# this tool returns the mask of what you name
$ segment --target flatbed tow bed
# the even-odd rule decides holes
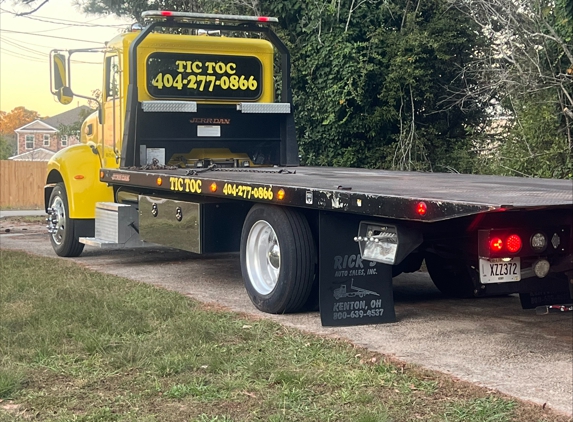
[[[135,187],[160,191],[174,191],[180,193],[197,193],[186,189],[191,184],[183,182],[180,190],[178,180],[201,181],[201,194],[215,197],[238,198],[316,209],[341,211],[381,217],[432,222],[485,212],[531,209],[538,209],[546,207],[571,207],[573,203],[573,181],[566,180],[435,173],[405,172],[363,169],[320,167],[255,168],[250,169],[220,168],[209,169],[171,169],[149,170],[103,169],[101,181],[114,186]],[[255,198],[251,192],[258,187],[267,187],[273,191],[273,199]],[[418,214],[412,205],[423,201],[428,209],[423,215]],[[280,189],[284,189],[284,198],[279,200],[276,195]],[[225,183],[234,187],[230,192],[223,192]],[[212,192],[209,188],[213,183],[217,183],[217,190]],[[161,186],[156,182],[161,177]],[[238,187],[243,187],[239,195]],[[250,187],[250,192],[243,188]]]

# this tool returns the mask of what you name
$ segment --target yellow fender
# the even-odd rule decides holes
[[[94,153],[91,147],[85,144],[78,144],[66,148],[56,153],[48,162],[48,171],[47,186],[63,181],[67,194],[70,219],[95,219],[95,207],[97,202],[114,202],[113,189],[99,180],[100,175],[101,163],[99,155]]]

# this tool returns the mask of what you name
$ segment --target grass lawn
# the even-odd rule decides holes
[[[265,320],[254,320],[216,309],[175,293],[116,277],[97,273],[59,259],[44,258],[1,249],[0,335],[0,421],[25,420],[76,421],[433,421],[565,421],[569,420],[535,406],[432,372],[394,362],[343,341],[312,336]]]

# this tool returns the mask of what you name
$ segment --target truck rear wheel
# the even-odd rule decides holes
[[[309,225],[305,217],[300,213],[291,209],[277,206],[257,204],[251,208],[246,218],[242,229],[240,254],[242,274],[249,297],[257,309],[269,313],[286,313],[299,311],[305,306],[313,285],[315,269],[316,251]]]
[[[49,220],[50,232],[50,240],[53,248],[57,255],[64,257],[75,257],[80,255],[84,248],[84,244],[80,243],[76,228],[77,222],[69,217],[69,210],[66,190],[63,183],[58,183],[52,191],[49,202],[50,214]]]
[[[475,297],[474,293],[475,287],[472,278],[471,272],[473,269],[463,262],[457,259],[447,259],[434,254],[427,254],[425,257],[426,266],[429,274],[435,286],[446,296],[461,298],[470,298]]]

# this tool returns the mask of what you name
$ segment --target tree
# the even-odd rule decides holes
[[[39,112],[29,110],[22,106],[15,108],[9,113],[0,110],[0,159],[5,159],[13,155],[17,150],[15,130],[40,118]]]
[[[11,112],[7,113],[3,111],[0,111],[0,134],[6,136],[10,136],[14,134],[14,130],[27,124],[33,121],[41,118],[38,112],[29,110],[22,106],[14,108]]]
[[[447,86],[456,85],[461,88],[465,82],[456,79],[459,70],[472,54],[482,48],[482,38],[476,34],[476,24],[443,0],[417,1],[403,0],[371,1],[339,1],[307,2],[287,0],[261,2],[263,14],[279,15],[283,34],[293,55],[293,91],[296,110],[298,137],[303,161],[307,164],[357,166],[444,171],[454,168],[458,171],[471,171],[470,141],[464,127],[480,122],[483,111],[476,106],[466,112],[459,107],[448,107],[443,101]]]
[[[464,68],[460,77],[477,80],[478,84],[465,86],[465,95],[455,92],[457,104],[468,99],[490,103],[492,119],[505,121],[504,131],[491,130],[492,125],[485,125],[482,147],[486,152],[481,156],[488,170],[492,173],[549,177],[573,177],[573,69],[573,2],[566,0],[458,0],[458,7],[478,24],[482,33],[489,39],[488,49],[474,55]]]

